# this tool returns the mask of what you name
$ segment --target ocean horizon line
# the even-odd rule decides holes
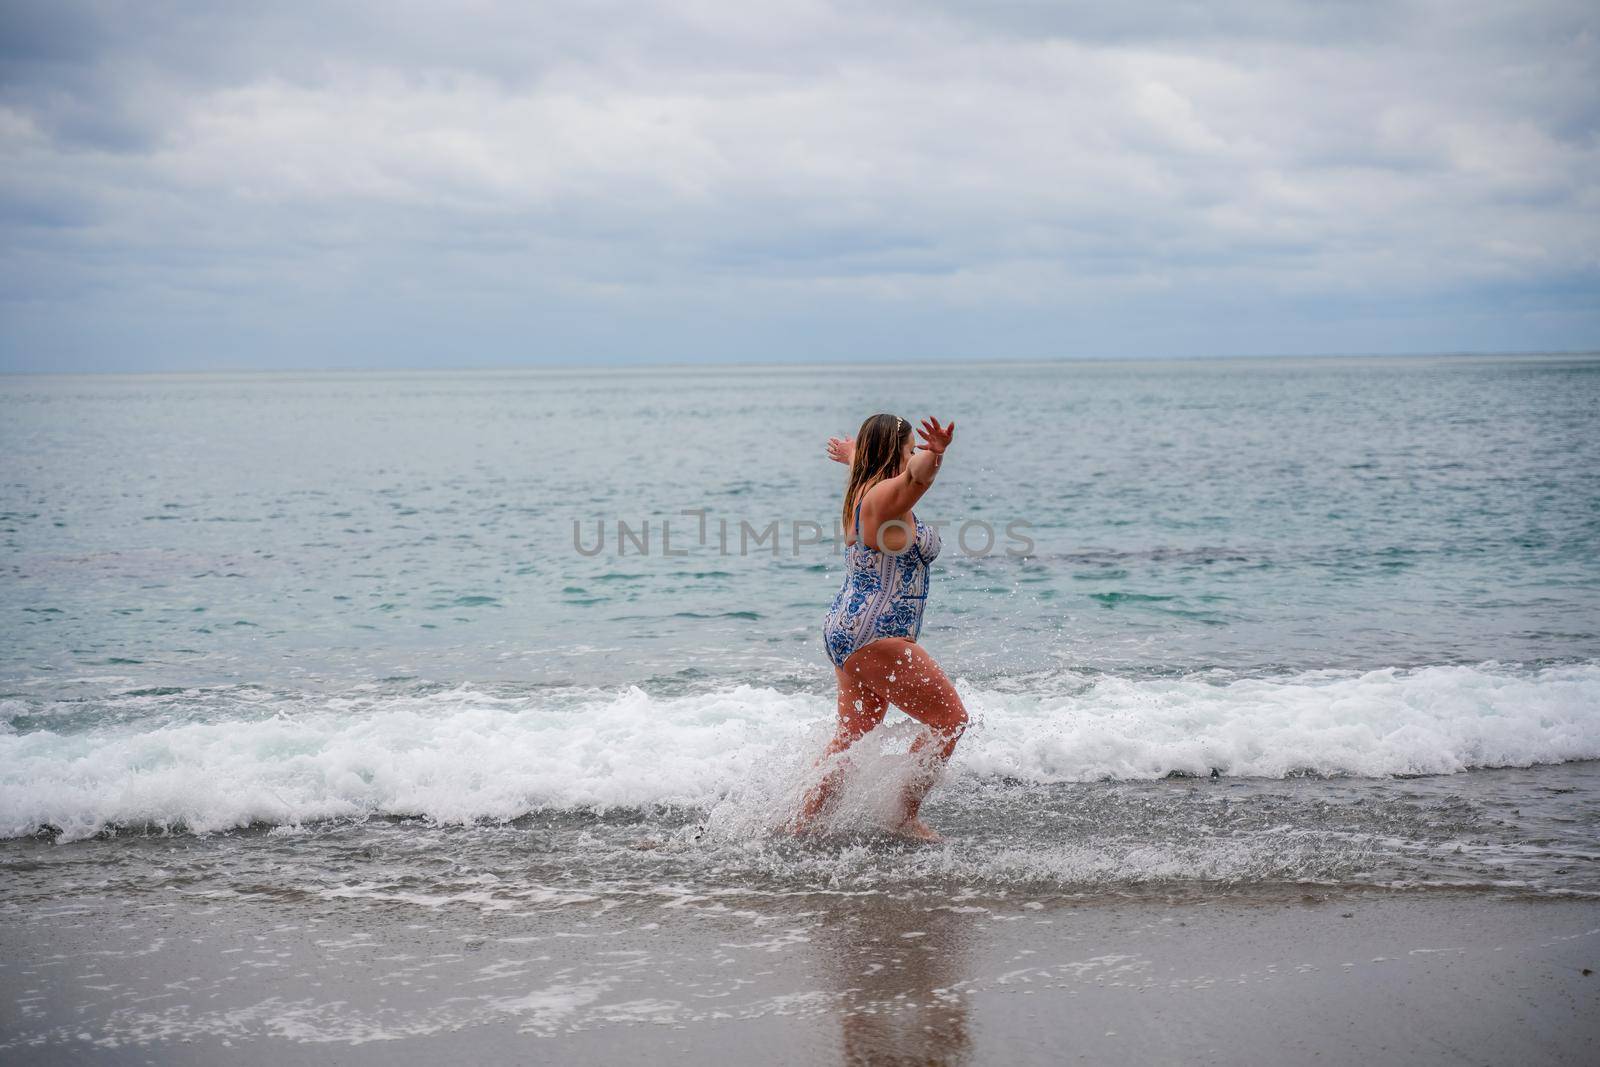
[[[859,368],[898,367],[916,364],[955,368],[982,367],[1042,367],[1080,365],[1190,365],[1214,363],[1245,363],[1259,365],[1273,362],[1340,365],[1424,361],[1586,360],[1600,359],[1599,347],[1592,349],[1505,351],[1454,351],[1202,354],[1192,355],[1123,355],[1020,358],[1008,357],[884,357],[862,360],[846,357],[802,361],[785,359],[635,361],[615,360],[529,363],[491,363],[455,366],[384,366],[344,365],[266,367],[262,366],[125,369],[28,370],[0,368],[0,378],[172,378],[190,376],[360,375],[440,375],[498,373],[557,373],[723,371],[812,371],[844,366]]]

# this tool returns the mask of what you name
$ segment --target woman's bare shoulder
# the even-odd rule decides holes
[[[862,494],[860,509],[862,528],[878,526],[897,520],[909,521],[910,509],[902,507],[897,508],[895,498],[898,490],[902,490],[907,476],[903,474],[879,482]]]
[[[869,488],[861,497],[863,510],[869,503],[875,507],[881,507],[893,497],[897,487],[903,486],[910,479],[907,474],[903,473],[893,477],[884,479]]]

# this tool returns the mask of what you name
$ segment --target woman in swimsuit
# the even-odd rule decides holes
[[[928,590],[929,565],[940,549],[939,531],[915,518],[912,509],[934,481],[955,429],[930,418],[921,422],[922,445],[916,446],[908,422],[892,414],[869,416],[854,439],[829,439],[828,454],[851,469],[841,515],[847,543],[845,577],[824,624],[824,641],[838,680],[838,729],[822,757],[823,761],[843,752],[882,721],[891,703],[929,728],[910,747],[922,770],[907,786],[899,832],[931,842],[940,837],[918,817],[921,804],[965,728],[968,716],[954,687],[931,656],[917,643]],[[807,795],[791,826],[802,831],[824,810],[843,778],[843,768],[834,768]]]

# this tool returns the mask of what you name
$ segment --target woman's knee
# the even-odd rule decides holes
[[[872,693],[863,691],[847,692],[842,689],[839,698],[835,742],[847,746],[869,733],[879,725],[886,716],[887,704]]]
[[[954,739],[959,739],[966,729],[970,720],[963,703],[952,687],[949,691],[947,699],[949,710],[946,720],[941,729]]]
[[[968,721],[968,715],[963,702],[953,683],[929,657],[928,661],[935,698],[934,702],[946,729],[958,733],[966,728]]]
[[[840,718],[835,737],[846,745],[853,744],[869,733],[881,722],[883,717],[870,718],[857,716]]]

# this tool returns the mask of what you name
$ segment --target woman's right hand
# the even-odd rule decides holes
[[[828,457],[835,461],[849,466],[853,460],[855,445],[854,439],[850,437],[843,438],[829,438],[826,448]]]

